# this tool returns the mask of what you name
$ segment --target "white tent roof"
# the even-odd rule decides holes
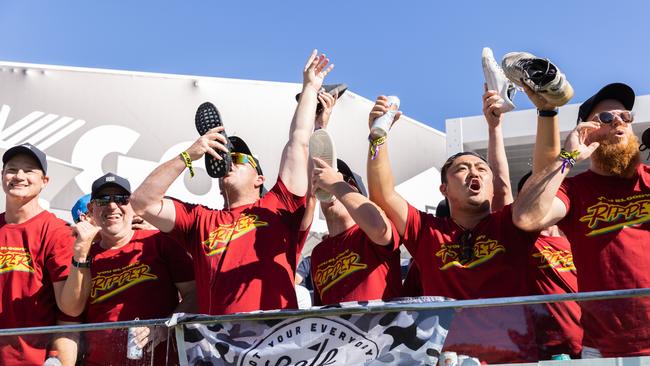
[[[219,109],[228,133],[242,137],[260,159],[269,187],[274,183],[278,170],[281,150],[286,142],[290,123],[296,105],[295,96],[301,84],[79,68],[4,62],[0,63],[0,146],[9,146],[28,141],[40,147],[52,158],[61,163],[62,170],[51,169],[51,184],[43,195],[57,213],[67,212],[79,196],[89,192],[92,181],[108,171],[127,177],[135,188],[160,163],[173,157],[186,148],[198,137],[193,121],[196,108],[205,101],[212,101]],[[390,151],[396,184],[404,182],[433,166],[440,167],[446,158],[444,134],[404,116],[391,133]],[[338,103],[333,113],[329,130],[336,142],[339,157],[365,178],[365,162],[367,151],[367,117],[373,102],[348,90]],[[217,185],[200,167],[192,180],[187,173],[176,181],[168,193],[181,199],[214,207],[223,206]]]

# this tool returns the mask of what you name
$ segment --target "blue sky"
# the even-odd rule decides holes
[[[302,65],[310,50],[316,48],[327,53],[337,66],[327,81],[348,83],[352,91],[372,99],[381,93],[401,96],[404,113],[420,121],[443,131],[445,118],[480,114],[483,77],[480,61],[482,47],[490,46],[498,58],[510,51],[528,51],[551,59],[566,73],[576,92],[573,102],[583,101],[606,83],[617,81],[629,83],[639,95],[650,94],[650,49],[648,45],[650,4],[643,0],[617,1],[550,0],[542,2],[510,1],[332,1],[319,3],[302,1],[122,1],[58,1],[0,0],[0,60],[37,63],[279,81],[300,82]],[[531,107],[522,92],[515,101],[519,108]]]

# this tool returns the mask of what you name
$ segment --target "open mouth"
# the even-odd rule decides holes
[[[469,183],[469,190],[475,193],[479,192],[481,188],[480,180],[478,179],[472,179]]]

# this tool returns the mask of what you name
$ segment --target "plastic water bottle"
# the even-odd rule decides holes
[[[136,360],[142,359],[143,355],[143,351],[136,343],[136,331],[137,327],[130,327],[128,329],[127,352],[127,359]],[[136,321],[140,319],[135,318]]]
[[[387,135],[393,122],[393,118],[399,109],[400,103],[400,99],[396,96],[388,96],[389,110],[383,115],[379,117],[374,120],[370,130],[370,135],[373,140]]]
[[[48,351],[48,357],[43,364],[43,366],[62,366],[62,364],[58,357],[58,351]]]

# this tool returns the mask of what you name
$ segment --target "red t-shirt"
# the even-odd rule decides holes
[[[52,283],[63,281],[67,278],[69,265],[73,254],[73,239],[70,228],[53,214],[48,211],[44,211],[25,222],[20,224],[6,224],[5,213],[0,214],[0,291],[2,298],[0,305],[0,328],[11,328],[55,325],[58,311]],[[0,365],[27,365],[42,364],[46,354],[45,349],[50,339],[49,334],[39,336],[23,336],[0,337]]]
[[[90,255],[93,259],[91,268],[92,280],[90,296],[86,305],[85,321],[90,323],[162,318],[170,316],[179,302],[179,295],[175,284],[194,280],[192,261],[187,252],[168,235],[155,231],[136,230],[129,243],[117,249],[104,249],[98,242],[91,246]],[[85,332],[87,347],[85,363],[89,365],[130,365],[142,364],[143,360],[132,361],[126,359],[127,333],[125,329]],[[165,365],[166,343],[162,342],[156,349],[154,359],[155,365]],[[177,359],[175,353],[170,359]]]
[[[315,304],[320,305],[332,304],[349,301],[362,301],[378,299],[388,300],[400,296],[401,282],[399,242],[399,234],[392,224],[392,242],[386,246],[376,244],[356,225],[337,235],[327,238],[313,248],[311,259],[311,269],[314,287]]]
[[[578,287],[581,292],[641,288],[650,288],[650,197],[650,165],[640,164],[635,177],[630,179],[604,176],[588,171],[564,180],[557,194],[567,207],[567,216],[558,224],[571,243],[575,264],[579,274]],[[645,298],[598,301],[587,301],[582,303],[582,322],[584,329],[584,345],[599,349],[604,357],[650,355],[650,299]]]
[[[186,245],[194,260],[197,288],[198,307],[201,313],[214,315],[263,310],[297,308],[297,303],[294,286],[295,270],[305,236],[299,230],[305,207],[305,198],[296,196],[289,192],[279,177],[277,183],[265,196],[252,204],[224,210],[214,210],[203,206],[174,201],[176,213],[175,226],[171,233],[178,241]]]
[[[539,295],[573,293],[577,292],[577,276],[569,241],[564,237],[552,237],[540,235],[530,253],[529,258],[529,264],[532,294]],[[560,302],[556,303],[543,304],[546,312],[536,316],[536,327],[539,337],[541,359],[549,359],[552,355],[563,353],[578,356],[582,348],[582,329],[580,325],[580,306],[575,302]]]
[[[517,228],[512,221],[511,206],[506,206],[501,210],[490,214],[480,221],[473,230],[473,259],[464,265],[459,262],[462,251],[460,241],[464,231],[449,217],[439,218],[420,211],[409,205],[405,232],[403,242],[416,262],[421,275],[422,288],[424,296],[443,296],[456,299],[468,299],[528,295],[528,284],[526,277],[527,254],[537,238],[537,233],[527,233]]]

